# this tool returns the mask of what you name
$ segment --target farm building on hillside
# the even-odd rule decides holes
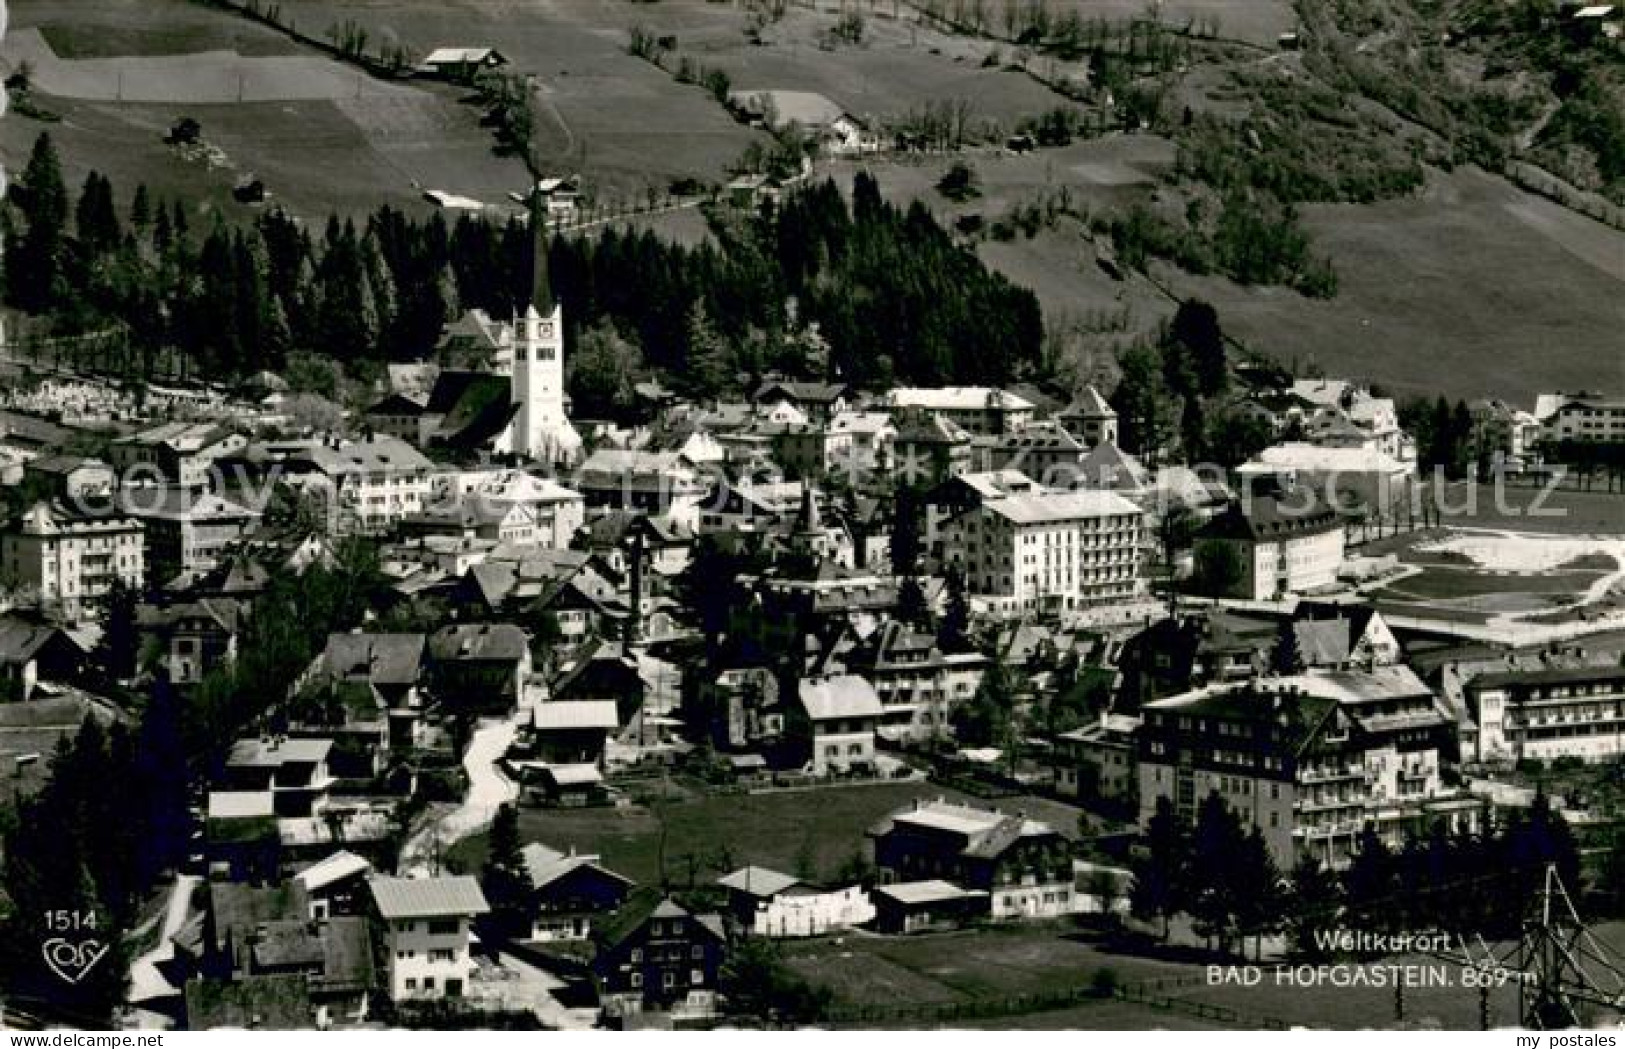
[[[846,112],[824,95],[812,92],[776,90],[737,90],[729,93],[728,106],[741,119],[777,132],[794,124],[818,140],[822,149],[833,155],[854,155],[879,152],[881,145],[880,136],[860,119]]]
[[[433,50],[418,67],[419,75],[432,76],[454,81],[468,81],[479,72],[502,67],[508,64],[507,58],[492,47],[446,47]]]

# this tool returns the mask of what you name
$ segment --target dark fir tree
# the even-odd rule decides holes
[[[1160,920],[1163,939],[1169,935],[1171,917],[1185,908],[1190,878],[1191,847],[1189,829],[1179,817],[1170,798],[1163,794],[1156,799],[1152,818],[1147,824],[1143,851],[1137,854],[1132,864],[1135,877],[1131,893],[1131,909],[1136,916],[1146,920]]]

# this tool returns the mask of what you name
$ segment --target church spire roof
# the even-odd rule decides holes
[[[548,256],[549,239],[547,195],[538,187],[532,189],[529,222],[532,240],[533,268],[530,306],[543,316],[552,313],[554,302],[549,273]]]

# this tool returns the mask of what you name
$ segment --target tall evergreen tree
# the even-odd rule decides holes
[[[1276,641],[1270,652],[1270,668],[1273,673],[1281,675],[1294,675],[1303,673],[1307,668],[1299,641],[1295,622],[1290,618],[1286,618],[1279,624]]]
[[[1191,868],[1203,874],[1195,879],[1186,905],[1199,934],[1216,939],[1220,952],[1228,952],[1240,931],[1239,921],[1243,896],[1258,887],[1241,884],[1239,880],[1247,874],[1246,838],[1237,817],[1215,790],[1207,796],[1200,805],[1192,837]]]
[[[937,638],[939,647],[946,653],[958,653],[972,651],[975,647],[970,637],[970,608],[966,591],[966,581],[964,571],[957,565],[950,565],[945,573],[946,600],[942,618],[938,626]]]
[[[1132,912],[1142,919],[1161,919],[1163,939],[1169,935],[1171,917],[1185,908],[1190,880],[1191,847],[1189,829],[1179,817],[1170,798],[1162,794],[1156,799],[1152,817],[1147,825],[1143,851],[1133,861],[1134,878],[1130,901]]]
[[[482,870],[482,886],[492,909],[492,925],[506,935],[515,935],[523,932],[528,908],[529,896],[533,888],[523,857],[518,821],[518,810],[511,804],[504,804],[498,809],[489,838],[489,852]]]
[[[69,203],[58,156],[49,132],[42,132],[36,139],[15,194],[26,227],[18,244],[8,250],[7,273],[12,301],[23,310],[44,313],[61,304],[69,292],[66,283],[66,225]]]
[[[1210,397],[1223,392],[1229,383],[1224,338],[1215,308],[1204,301],[1191,299],[1180,304],[1170,325],[1169,338],[1185,350],[1187,365],[1193,381],[1193,392],[1203,397]]]

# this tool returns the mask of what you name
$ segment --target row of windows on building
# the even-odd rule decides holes
[[[459,952],[451,949],[431,949],[426,952],[427,960],[432,963],[449,963],[457,960]],[[416,958],[418,952],[412,949],[401,950],[396,953],[397,960],[412,960]]]

